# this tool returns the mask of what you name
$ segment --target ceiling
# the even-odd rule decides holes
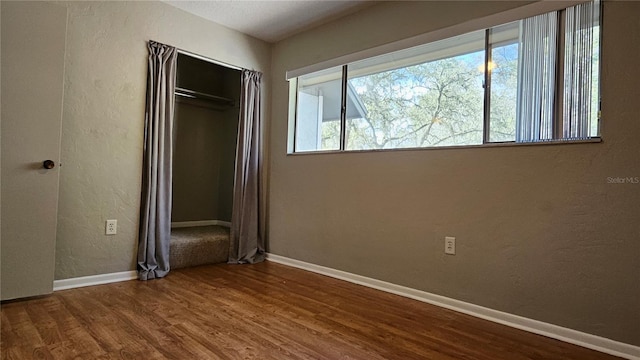
[[[327,22],[338,17],[360,10],[375,3],[375,1],[361,0],[339,1],[327,1],[307,0],[289,1],[269,0],[255,1],[233,0],[228,1],[210,0],[193,1],[171,0],[162,0],[166,3],[190,13],[268,42],[276,42],[297,33]]]

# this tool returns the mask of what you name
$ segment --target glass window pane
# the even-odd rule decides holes
[[[599,92],[600,88],[599,74],[600,64],[599,60],[600,50],[600,26],[596,25],[593,29],[592,67],[591,72],[592,72],[591,95],[591,118],[589,135],[592,137],[599,137],[599,108],[600,96]]]
[[[403,148],[481,144],[483,127],[483,92],[484,32],[480,31],[424,45],[401,54],[394,53],[348,65],[346,141],[346,150]]]
[[[518,22],[512,23],[493,28],[490,33],[491,59],[489,66],[491,76],[490,97],[489,132],[489,142],[502,142],[515,141],[517,97],[518,46],[518,40],[519,26]]]
[[[492,48],[492,60],[489,66],[491,70],[490,112],[489,139],[490,142],[498,142],[515,141],[515,124],[517,101],[517,69],[518,43]]]
[[[564,41],[564,50],[563,109],[562,130],[564,139],[584,139],[593,136],[594,130],[597,134],[598,72],[598,57],[599,33],[598,29],[599,17],[599,6],[598,2],[581,3],[566,9],[564,15],[565,24]]]
[[[342,68],[338,67],[307,75],[298,78],[295,139],[295,152],[326,150],[338,150],[340,143],[341,82]]]

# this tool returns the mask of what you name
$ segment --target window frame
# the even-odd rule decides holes
[[[602,142],[601,131],[601,99],[602,47],[603,1],[599,0],[598,5],[599,16],[598,21],[598,64],[594,73],[598,76],[596,118],[591,120],[596,122],[597,135],[590,135],[586,138],[563,138],[563,101],[565,46],[565,12],[573,6],[591,1],[577,1],[572,6],[546,11],[550,13],[555,12],[559,22],[558,37],[556,44],[557,50],[555,62],[558,69],[554,83],[553,128],[553,139],[529,142],[507,141],[490,141],[491,133],[491,88],[492,72],[490,67],[494,45],[491,41],[491,33],[493,29],[528,17],[526,16],[492,26],[485,26],[484,45],[483,117],[482,144],[387,148],[355,149],[346,149],[347,97],[347,91],[349,76],[349,63],[342,64],[342,81],[340,108],[340,136],[338,149],[322,149],[298,151],[296,145],[299,77],[303,75],[311,75],[322,70],[311,71],[287,79],[289,83],[289,129],[287,154],[309,154],[355,152],[400,151],[430,150],[437,149],[459,149],[493,147],[543,145],[598,143]],[[378,56],[408,49],[416,46],[428,44],[428,42],[380,54]],[[479,30],[471,30],[452,36],[442,38],[442,40],[467,34]],[[359,60],[366,60],[376,56],[371,56]]]

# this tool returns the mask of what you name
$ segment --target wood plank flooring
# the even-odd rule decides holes
[[[615,357],[398,296],[270,262],[255,265],[214,265],[175,270],[163,279],[144,282],[132,281],[61,291],[45,297],[5,303],[1,307],[1,359],[362,359],[369,360],[392,359],[475,359],[481,360],[556,359],[605,360]]]

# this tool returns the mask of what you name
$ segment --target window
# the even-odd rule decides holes
[[[599,135],[599,66],[600,9],[598,1],[594,1],[565,9],[359,61],[298,77],[291,82],[295,88],[292,92],[295,109],[293,152],[324,151],[340,151],[476,145],[505,142],[529,142],[588,139]]]
[[[483,128],[483,96],[484,30],[428,44],[415,50],[416,54],[407,54],[402,58],[393,60],[391,56],[387,55],[354,63],[348,66],[347,86],[354,91],[358,101],[347,103],[347,113],[352,103],[360,103],[360,116],[346,119],[345,150],[352,150],[482,144]]]

